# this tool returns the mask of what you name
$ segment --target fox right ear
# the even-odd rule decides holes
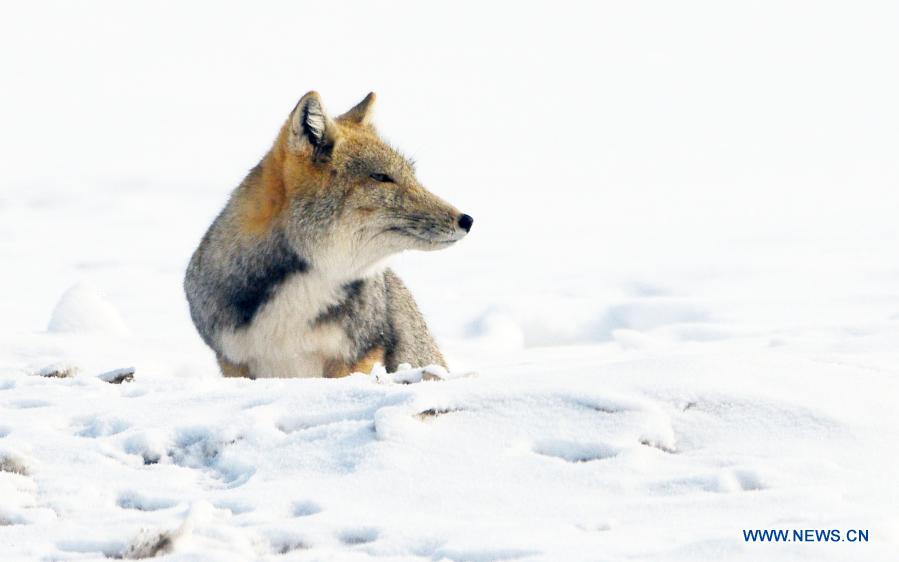
[[[288,145],[291,150],[300,153],[311,151],[313,160],[321,162],[329,161],[337,139],[336,126],[327,115],[317,92],[311,90],[300,99],[290,118]]]
[[[359,125],[368,126],[371,122],[372,110],[376,97],[374,92],[370,92],[364,99],[351,109],[337,118],[338,121],[351,123]]]

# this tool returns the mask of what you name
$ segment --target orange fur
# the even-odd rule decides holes
[[[277,220],[291,198],[298,196],[319,193],[327,188],[330,171],[341,164],[339,151],[335,151],[335,161],[328,163],[317,163],[310,158],[311,150],[305,153],[295,153],[288,148],[289,118],[282,128],[272,148],[260,164],[260,173],[249,176],[236,194],[238,198],[241,230],[246,234],[259,235],[266,233]],[[369,126],[346,121],[334,121],[332,124],[339,142],[353,145],[364,144],[378,138]]]
[[[347,376],[354,373],[370,373],[376,363],[385,364],[385,350],[379,346],[371,350],[363,357],[353,364],[349,364],[338,360],[331,361],[327,366],[325,376],[329,378],[337,378]]]
[[[219,365],[224,377],[232,377],[255,378],[251,374],[249,369],[246,365],[236,364],[230,362],[220,357],[218,359]]]
[[[408,291],[390,271],[370,273],[370,266],[403,249],[436,250],[462,238],[471,226],[462,226],[460,211],[424,189],[416,178],[413,164],[381,139],[370,123],[372,93],[344,115],[329,119],[316,92],[304,94],[282,126],[268,153],[243,180],[195,253],[184,282],[188,297],[197,327],[220,357],[232,357],[247,364],[219,359],[224,376],[312,376],[343,377],[355,372],[370,372],[375,363],[422,361],[445,364]],[[406,339],[394,343],[384,339],[383,325],[371,319],[372,334],[357,334],[338,321],[319,334],[315,311],[328,310],[350,276],[383,275],[384,285],[372,285],[375,294],[400,294],[400,305],[386,312],[404,323]],[[375,303],[363,302],[359,314],[384,316]],[[247,252],[258,252],[259,260],[247,260],[244,272],[238,257]],[[311,269],[318,274],[304,279],[298,275]],[[288,291],[284,299],[274,300],[276,291]],[[375,341],[381,342],[386,348],[366,349]],[[289,353],[276,353],[274,346],[284,347]],[[253,291],[243,286],[244,281],[253,282]]]

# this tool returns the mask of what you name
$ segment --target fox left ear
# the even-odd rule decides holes
[[[318,93],[312,90],[302,97],[291,115],[288,145],[295,152],[305,152],[311,147],[313,161],[324,162],[330,160],[337,137],[336,127],[325,111]]]
[[[366,126],[370,124],[372,111],[376,97],[375,92],[370,92],[364,99],[351,109],[337,118],[338,121],[351,123]]]

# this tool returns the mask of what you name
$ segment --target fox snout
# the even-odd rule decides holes
[[[438,249],[451,245],[465,237],[470,231],[473,224],[473,218],[450,207],[445,213],[430,211],[401,213],[386,230],[408,240],[408,246],[420,249]]]

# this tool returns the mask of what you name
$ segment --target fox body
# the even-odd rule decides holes
[[[381,140],[370,121],[374,93],[334,120],[326,113],[317,92],[303,96],[286,121],[271,149],[244,179],[206,233],[190,260],[184,284],[192,318],[203,340],[215,351],[224,375],[253,377],[332,377],[367,371],[378,361],[391,371],[404,362],[413,366],[446,365],[408,289],[384,263],[388,256],[409,249],[434,250],[448,247],[468,234],[473,219],[424,189],[416,179],[412,164]]]

